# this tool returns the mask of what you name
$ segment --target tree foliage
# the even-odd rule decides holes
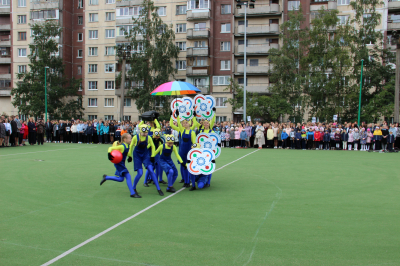
[[[129,88],[128,95],[136,101],[136,105],[140,113],[151,110],[158,109],[162,114],[169,113],[169,106],[168,101],[172,97],[160,96],[151,96],[150,92],[154,90],[157,86],[169,81],[178,72],[172,62],[178,58],[179,48],[174,44],[175,34],[172,25],[165,24],[159,16],[157,12],[157,8],[151,0],[145,0],[141,6],[140,17],[133,17],[133,28],[127,35],[127,39],[130,43],[134,51],[128,61],[131,66],[130,70],[126,73],[126,81],[134,85]],[[163,108],[159,108],[162,104]]]
[[[59,48],[56,38],[60,36],[62,31],[58,24],[59,23],[47,21],[42,24],[35,24],[31,27],[33,34],[33,43],[29,45],[30,53],[28,57],[30,61],[27,73],[18,73],[18,79],[21,79],[12,90],[13,100],[13,105],[18,108],[20,113],[38,117],[43,115],[45,111],[45,66],[49,67],[46,72],[47,76],[47,98],[48,112],[51,117],[58,119],[62,118],[65,119],[78,116],[83,114],[82,97],[77,94],[80,81],[73,78],[68,80],[65,76],[63,60],[59,55]]]

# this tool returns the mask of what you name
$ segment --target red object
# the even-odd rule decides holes
[[[111,154],[114,158],[115,159],[111,160],[112,163],[117,164],[121,162],[123,158],[123,156],[121,152],[117,150],[113,150],[111,153]]]

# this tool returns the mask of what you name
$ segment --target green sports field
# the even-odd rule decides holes
[[[249,154],[255,149],[225,149],[217,160],[217,168],[228,165],[213,174],[211,188],[193,191],[185,189],[56,261],[51,265],[155,265],[160,266],[191,265],[400,265],[400,177],[399,170],[400,154],[383,154],[366,152],[262,150]],[[0,148],[0,265],[41,265],[166,197],[171,194],[160,197],[153,184],[148,188],[143,187],[143,177],[138,186],[141,199],[130,198],[126,183],[108,181],[99,186],[103,174],[114,174],[114,167],[106,158],[107,145],[46,144],[42,146],[7,148]],[[135,175],[132,164],[128,164],[131,174]],[[176,183],[175,188],[181,188],[181,184]],[[165,192],[166,185],[161,185]]]

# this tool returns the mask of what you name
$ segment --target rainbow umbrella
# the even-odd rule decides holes
[[[180,81],[175,81],[171,82],[168,82],[161,85],[151,92],[150,94],[154,96],[171,95],[180,95],[195,94],[201,92],[200,90],[193,85],[189,83]]]

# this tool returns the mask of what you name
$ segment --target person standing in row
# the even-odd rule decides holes
[[[36,135],[37,129],[34,121],[32,117],[29,120],[28,126],[29,132],[29,143],[30,145],[34,145],[36,142]]]
[[[38,145],[43,145],[44,139],[44,130],[45,126],[41,118],[40,118],[36,126],[37,126],[37,141]]]
[[[48,120],[50,119],[48,119],[45,126],[46,136],[46,142],[51,142],[51,137],[53,130],[53,126],[51,122]]]

